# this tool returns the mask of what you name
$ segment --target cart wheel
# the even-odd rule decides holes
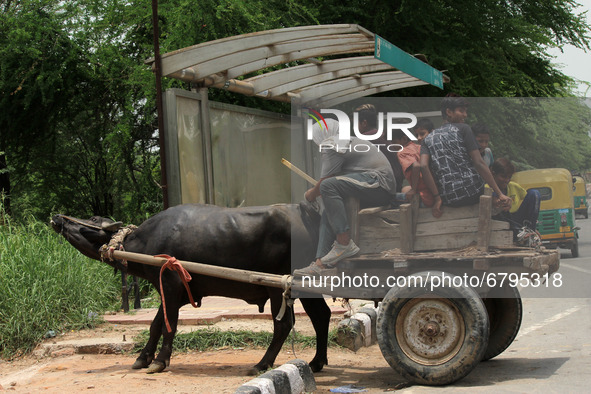
[[[486,349],[489,333],[489,324],[486,309],[480,298],[474,290],[468,287],[453,287],[448,283],[430,290],[433,277],[442,278],[442,274],[453,280],[453,275],[430,271],[414,274],[409,277],[408,287],[393,287],[383,300],[379,313],[377,325],[378,341],[382,354],[391,367],[407,379],[415,383],[430,385],[442,385],[451,383],[464,377],[480,362]],[[415,281],[421,286],[414,285]]]
[[[490,296],[491,297],[483,299],[488,315],[490,326],[490,333],[488,341],[488,345],[482,360],[485,361],[493,358],[500,354],[507,349],[514,340],[520,328],[522,317],[522,304],[519,292],[516,287],[508,286],[492,290],[494,291]]]
[[[575,237],[574,241],[571,247],[571,254],[573,258],[575,258],[579,257],[579,252],[578,239]]]

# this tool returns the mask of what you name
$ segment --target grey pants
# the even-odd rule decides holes
[[[322,258],[330,251],[337,234],[344,233],[350,229],[345,207],[345,198],[350,197],[354,197],[359,199],[362,206],[366,207],[386,205],[394,198],[389,192],[380,186],[377,179],[369,173],[353,173],[329,178],[322,181],[320,187],[320,191],[325,208],[321,218],[320,227],[319,243],[317,249],[316,258]]]

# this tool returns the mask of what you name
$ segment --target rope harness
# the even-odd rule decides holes
[[[103,245],[99,250],[103,262],[107,259],[110,261],[117,261],[113,256],[113,252],[116,250],[124,251],[123,243],[125,238],[130,234],[138,228],[134,225],[129,225],[119,230],[116,234],[114,234],[108,244]],[[126,271],[127,267],[127,260],[121,260],[117,262],[121,271]]]
[[[291,297],[291,292],[292,276],[288,275],[283,275],[281,282],[283,291],[282,296],[282,304],[280,309],[275,319],[279,321],[282,319],[286,311],[287,307],[292,307],[295,301]]]

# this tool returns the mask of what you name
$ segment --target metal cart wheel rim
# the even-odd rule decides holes
[[[458,354],[465,339],[465,321],[459,310],[449,299],[421,298],[410,299],[401,309],[396,322],[396,339],[401,349],[410,359],[419,364],[432,366],[444,364]]]

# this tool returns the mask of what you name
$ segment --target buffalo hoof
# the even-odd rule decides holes
[[[267,370],[273,367],[263,367],[257,364],[248,370],[247,373],[248,376],[256,376]]]
[[[310,369],[311,367],[312,372],[319,372],[323,369],[324,365],[328,365],[328,362],[326,358],[322,359],[323,360],[318,360],[315,358],[309,363]]]
[[[157,360],[154,360],[150,365],[147,370],[146,373],[150,374],[154,373],[158,373],[163,371],[166,367],[165,363],[162,362]]]
[[[147,368],[150,364],[151,363],[147,360],[138,358],[134,363],[132,366],[132,369],[140,369]]]

